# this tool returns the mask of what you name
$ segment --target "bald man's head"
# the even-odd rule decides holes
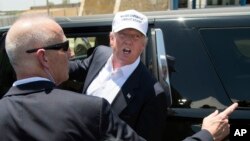
[[[6,37],[5,48],[11,63],[16,73],[20,76],[24,76],[32,74],[32,70],[34,75],[40,75],[38,71],[43,71],[44,67],[39,60],[36,53],[29,54],[25,51],[32,49],[44,47],[51,45],[57,44],[66,41],[66,38],[60,25],[51,18],[47,16],[43,15],[27,15],[19,18],[11,27],[8,32]]]
[[[54,20],[47,16],[39,15],[41,16],[33,15],[27,15],[29,16],[24,16],[19,18],[11,27],[6,37],[6,50],[11,62],[15,64],[12,65],[17,65],[15,62],[21,58],[18,57],[26,52],[23,50],[26,50],[34,48],[38,48],[42,46],[48,46],[49,44],[53,44],[59,42],[61,42],[65,37],[62,29],[61,28]]]

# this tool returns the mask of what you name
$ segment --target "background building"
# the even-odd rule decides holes
[[[231,6],[250,6],[250,0],[78,0],[81,2],[72,4],[71,5],[70,0],[62,0],[62,3],[56,5],[48,0],[46,6],[36,6],[32,7],[28,10],[20,11],[8,11],[8,12],[0,10],[0,27],[3,26],[9,25],[21,14],[27,14],[40,13],[47,14],[53,16],[79,16],[99,14],[105,14],[114,13],[125,10],[130,9],[135,9],[142,12],[149,11],[158,11],[173,10],[190,9],[211,8],[215,8]]]

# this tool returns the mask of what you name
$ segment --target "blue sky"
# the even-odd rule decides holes
[[[4,11],[19,10],[26,10],[30,8],[32,6],[39,6],[46,5],[46,1],[48,0],[0,0],[0,11]],[[62,3],[63,0],[49,0],[49,2],[53,2],[54,4],[58,4]],[[82,0],[70,0],[71,3],[75,3],[80,1]]]

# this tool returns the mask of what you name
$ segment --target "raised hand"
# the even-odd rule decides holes
[[[218,110],[217,110],[203,119],[202,128],[210,132],[213,137],[214,141],[220,141],[226,137],[229,134],[230,130],[230,126],[228,122],[228,118],[231,113],[238,107],[238,103],[235,103],[233,104],[223,111],[220,114]]]

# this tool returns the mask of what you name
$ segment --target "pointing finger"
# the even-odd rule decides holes
[[[238,103],[235,103],[233,104],[220,113],[219,116],[223,119],[227,117],[238,107]]]

